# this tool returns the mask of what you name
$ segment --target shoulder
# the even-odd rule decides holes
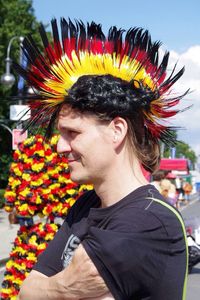
[[[100,204],[100,200],[93,189],[90,191],[84,192],[76,201],[74,205],[70,208],[69,212],[66,218],[66,222],[71,226],[75,221],[77,222],[81,220],[83,217],[87,217],[89,213],[91,207],[98,207]]]
[[[140,231],[149,231],[164,228],[172,228],[173,226],[180,227],[180,221],[181,217],[179,212],[171,205],[167,203],[167,202],[159,192],[154,187],[149,185],[147,192],[137,198],[130,195],[129,197],[129,201],[117,211],[113,212],[112,219],[110,225],[114,228],[118,226],[121,230]]]

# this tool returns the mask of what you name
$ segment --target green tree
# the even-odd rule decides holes
[[[32,0],[0,0],[0,76],[5,73],[5,60],[7,53],[7,48],[10,41],[12,37],[17,36],[26,36],[31,33],[38,44],[40,43],[40,40],[38,32],[39,23],[36,19],[32,5]],[[4,182],[7,178],[9,164],[12,153],[11,144],[11,135],[4,129],[0,125],[0,172],[1,174],[0,185],[2,185],[2,179]],[[15,104],[11,98],[13,96],[17,94],[17,75],[15,85],[11,89],[7,89],[0,83],[0,122],[7,124],[10,128],[14,127],[13,122],[9,121],[9,107],[11,103]],[[15,61],[19,61],[20,45],[18,40],[14,40],[12,44],[10,55],[11,59]],[[14,72],[11,67],[12,73]]]
[[[197,157],[194,151],[188,144],[182,141],[177,141],[176,145],[174,146],[176,149],[176,157],[179,158],[184,158],[182,157],[189,159],[192,165],[192,167],[193,169],[197,160]],[[163,156],[168,158],[169,156],[170,158],[170,147],[165,147]],[[176,132],[175,135],[176,137]]]
[[[192,164],[192,165],[194,169],[194,166],[197,160],[197,157],[195,153],[188,144],[182,141],[179,141],[177,144],[176,148],[177,156],[178,157],[183,157],[183,156],[188,159],[189,159]]]

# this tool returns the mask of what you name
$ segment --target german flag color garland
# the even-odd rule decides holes
[[[15,239],[13,248],[10,254],[10,259],[6,265],[6,271],[4,275],[4,280],[2,284],[1,295],[1,299],[5,299],[14,300],[16,299],[23,281],[32,269],[34,265],[37,260],[38,255],[46,248],[48,243],[52,240],[59,227],[60,226],[53,223],[49,223],[43,224],[44,223],[39,223],[31,227],[21,226]]]
[[[36,261],[38,256],[47,246],[54,236],[60,226],[60,222],[54,223],[55,219],[60,220],[64,219],[69,209],[74,203],[80,194],[87,190],[93,189],[91,185],[77,185],[71,181],[66,158],[58,155],[56,151],[56,147],[58,139],[58,135],[53,136],[48,144],[44,142],[44,136],[37,135],[29,138],[19,145],[19,149],[14,152],[13,159],[13,163],[11,164],[9,182],[5,194],[6,203],[5,210],[9,212],[15,209],[18,215],[24,217],[31,217],[36,216],[43,217],[43,222],[39,222],[31,226],[21,226],[16,237],[10,256],[10,260],[7,262],[5,275],[1,291],[1,299],[12,300],[16,300],[21,285],[26,276],[32,269]]]
[[[14,161],[11,166],[9,181],[5,194],[6,203],[5,208],[8,213],[15,208],[18,215],[28,217],[36,215],[45,216],[52,218],[57,217],[62,217],[66,216],[68,210],[74,203],[78,195],[85,190],[91,189],[91,186],[79,186],[71,181],[69,171],[67,164],[67,159],[58,155],[56,151],[56,145],[58,140],[58,136],[53,136],[51,139],[49,144],[44,143],[44,137],[37,135],[28,139],[20,145],[19,149],[14,152]]]

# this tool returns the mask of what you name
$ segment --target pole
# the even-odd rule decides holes
[[[0,123],[0,127],[1,126],[8,130],[11,134],[12,136],[12,130],[6,125],[2,123]]]

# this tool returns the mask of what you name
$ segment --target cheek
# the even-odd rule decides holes
[[[89,152],[90,150],[90,156],[91,162],[92,160],[95,168],[95,165],[104,165],[109,164],[110,161],[112,161],[113,155],[114,153],[112,149],[107,145],[102,143],[100,144],[95,143],[95,141],[94,140],[93,147],[90,147]]]

